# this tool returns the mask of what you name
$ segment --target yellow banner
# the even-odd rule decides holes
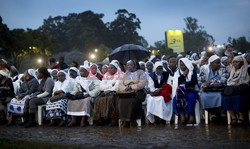
[[[166,32],[166,34],[167,40],[166,38],[168,48],[174,49],[173,50],[174,53],[179,53],[184,52],[184,47],[183,34],[181,30],[170,30]]]

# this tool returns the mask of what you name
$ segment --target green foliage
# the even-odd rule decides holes
[[[154,46],[151,46],[149,49],[151,50],[151,54],[157,55],[157,57],[159,57],[163,55],[164,55],[168,58],[173,56],[177,56],[175,55],[177,54],[173,53],[173,49],[167,48],[166,43],[164,40],[162,41],[158,41],[154,43]]]
[[[147,42],[143,37],[138,34],[137,30],[141,29],[140,25],[141,23],[141,21],[136,16],[134,13],[130,13],[125,9],[119,9],[115,14],[117,15],[116,19],[110,23],[107,24],[108,28],[109,28],[111,37],[111,41],[109,44],[111,48],[115,48],[121,46],[121,45],[130,43],[137,44],[147,47]]]
[[[198,24],[198,20],[194,18],[190,17],[188,17],[184,19],[184,20],[186,24],[186,29],[184,29],[184,45],[185,51],[191,51],[198,52],[202,51],[204,47],[208,47],[208,46],[213,44],[215,40],[214,39],[214,38],[205,31],[203,26],[199,26]]]
[[[235,45],[235,49],[239,51],[244,53],[250,50],[250,42],[247,41],[245,37],[239,37],[234,44],[235,44],[234,47]]]

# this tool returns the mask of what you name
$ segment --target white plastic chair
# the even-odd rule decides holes
[[[196,124],[200,124],[200,105],[198,100],[197,99],[195,106],[195,116]],[[178,125],[178,115],[175,115],[175,125]]]
[[[38,118],[37,117],[38,120],[38,125],[42,125],[43,117],[43,109],[46,108],[46,104],[42,105],[38,105],[38,110],[37,112],[38,116],[37,114]]]
[[[140,127],[141,127],[141,119],[136,119],[137,126]],[[121,126],[121,120],[120,119],[118,120],[119,126],[120,128]]]
[[[227,113],[227,122],[229,126],[231,123],[231,116],[228,110]],[[249,124],[250,122],[250,109],[248,112]]]

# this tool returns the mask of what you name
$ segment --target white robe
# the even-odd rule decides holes
[[[154,120],[154,116],[157,116],[164,120],[169,121],[171,120],[173,108],[172,107],[172,100],[166,103],[165,102],[163,96],[152,96],[149,94],[147,94],[146,98],[145,102],[146,101],[147,108],[146,117],[151,123],[154,123],[155,119]],[[153,92],[157,89],[154,87],[154,83],[150,76],[147,80],[147,84],[146,88],[147,88],[152,92]]]

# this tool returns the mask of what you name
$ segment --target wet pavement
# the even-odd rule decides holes
[[[176,127],[173,125],[144,125],[140,128],[135,127],[131,128],[124,128],[105,126],[90,126],[82,128],[78,126],[69,128],[67,127],[59,127],[39,126],[32,128],[24,128],[17,126],[8,127],[0,126],[0,138],[37,141],[44,141],[62,144],[74,144],[87,146],[97,148],[167,148],[240,148],[250,148],[250,127],[229,127],[226,125],[209,125],[207,126],[202,124],[198,126],[182,126]]]

